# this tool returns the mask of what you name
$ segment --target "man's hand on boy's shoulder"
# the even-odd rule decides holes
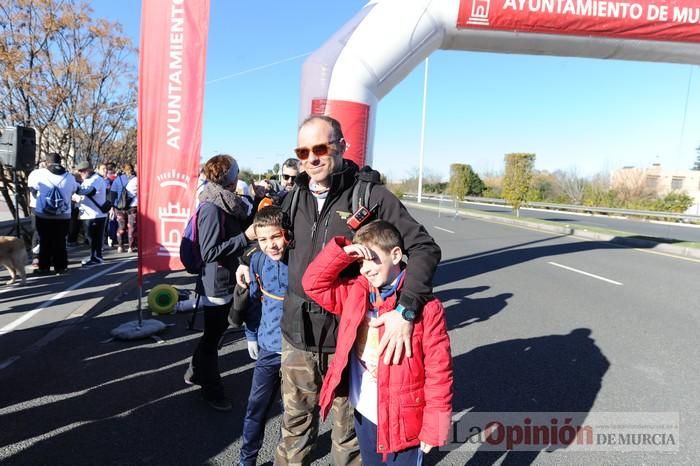
[[[345,253],[349,256],[359,261],[362,260],[373,260],[374,255],[371,250],[367,247],[363,245],[359,244],[351,244],[343,248]]]
[[[247,289],[250,282],[250,276],[249,267],[241,264],[236,270],[235,275],[237,284],[241,287]]]
[[[394,364],[399,364],[404,353],[406,357],[412,357],[412,353],[411,340],[413,328],[413,323],[404,319],[400,313],[391,311],[383,314],[370,322],[370,326],[375,327],[385,326],[385,330],[379,345],[379,355],[384,354],[383,362],[387,365]]]
[[[247,240],[250,241],[255,241],[257,238],[254,226],[252,223],[251,225],[247,227],[244,233]]]

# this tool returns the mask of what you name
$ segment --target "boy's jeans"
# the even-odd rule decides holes
[[[376,452],[377,438],[377,426],[355,410],[355,429],[359,442],[363,466],[421,466],[423,463],[423,453],[418,446],[395,453],[388,453],[386,462],[381,461],[383,455]]]
[[[262,444],[267,416],[270,409],[275,401],[282,401],[279,394],[280,378],[281,354],[260,348],[253,375],[244,423],[242,436],[243,442],[240,454],[240,463],[246,466],[256,464],[257,456]]]

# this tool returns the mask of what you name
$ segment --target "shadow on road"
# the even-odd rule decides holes
[[[453,359],[455,379],[460,381],[459,390],[455,390],[453,408],[456,413],[468,411],[458,422],[460,432],[467,432],[470,425],[470,413],[531,412],[556,412],[575,413],[571,425],[581,425],[592,407],[602,384],[602,380],[610,365],[592,337],[590,329],[578,328],[567,334],[504,341],[480,347],[462,355],[457,356]],[[499,461],[503,464],[529,465],[533,463],[540,452],[489,451],[479,448],[467,464],[472,465],[492,465]],[[449,453],[440,451],[428,456],[430,464],[435,464]],[[452,440],[463,443],[467,438],[458,436]],[[549,446],[548,451],[560,446]]]
[[[480,286],[471,288],[454,288],[446,289],[436,292],[435,294],[445,306],[446,315],[448,330],[462,328],[475,323],[486,321],[504,309],[508,305],[507,301],[514,295],[511,293],[502,293],[495,296],[483,298],[469,298],[470,295],[480,293],[491,288],[487,286]]]
[[[233,350],[230,345],[244,338],[241,331],[227,333],[219,362],[224,385],[234,407],[233,412],[221,413],[211,410],[202,399],[197,388],[186,385],[183,380],[185,369],[201,334],[186,330],[190,314],[159,316],[159,320],[172,325],[159,334],[165,341],[159,344],[152,340],[106,342],[111,329],[136,318],[135,307],[136,290],[131,288],[117,300],[101,303],[100,309],[83,321],[63,322],[62,326],[78,323],[69,329],[67,334],[51,343],[51,348],[23,355],[21,360],[3,371],[0,381],[11,385],[12,389],[0,390],[0,424],[12,428],[0,429],[0,459],[5,464],[66,464],[77,465],[102,464],[206,464],[229,447],[240,436],[253,367],[247,351]],[[34,329],[39,335],[55,328],[54,324]],[[272,416],[279,414],[279,409],[274,407]],[[152,318],[146,310],[143,318]],[[196,324],[203,323],[201,313]],[[5,343],[12,334],[3,336]]]

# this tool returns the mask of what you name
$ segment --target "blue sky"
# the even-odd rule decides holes
[[[446,178],[450,162],[470,163],[480,174],[502,171],[505,152],[535,152],[537,169],[575,169],[581,174],[590,175],[628,165],[647,166],[657,162],[668,168],[689,169],[696,157],[695,148],[700,145],[700,69],[690,65],[446,51],[439,51],[430,56],[425,153],[427,171]],[[290,156],[295,145],[302,58],[227,79],[218,79],[315,50],[367,3],[361,0],[324,1],[248,0],[211,0],[210,24],[205,96],[202,159],[223,151],[235,155],[243,167],[261,171]],[[424,69],[421,64],[378,105],[373,167],[398,180],[418,168]],[[94,0],[90,2],[97,16],[120,22],[137,45],[139,36],[140,0]]]

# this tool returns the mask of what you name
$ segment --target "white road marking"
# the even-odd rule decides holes
[[[65,290],[57,294],[50,298],[35,309],[27,312],[21,317],[1,328],[0,329],[0,335],[6,334],[12,331],[19,326],[36,315],[45,310],[54,302],[64,297],[70,292],[99,277],[108,273],[124,264],[125,262],[121,261],[107,268],[76,283]]]
[[[433,227],[438,230],[439,230],[453,234],[454,234],[454,231],[453,231],[436,226]]]
[[[583,271],[554,262],[547,262],[554,266],[578,273],[597,279],[616,285],[620,286],[624,285],[622,283],[612,280],[608,279],[604,277]]]

